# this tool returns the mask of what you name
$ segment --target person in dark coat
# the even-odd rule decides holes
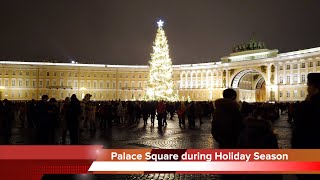
[[[238,142],[237,148],[242,149],[279,149],[276,135],[273,132],[271,120],[263,119],[258,119],[252,116],[248,116],[244,121],[244,125],[245,123],[243,130],[240,134]],[[258,174],[260,175],[239,175],[239,179],[244,180],[282,180],[282,175],[262,175]]]
[[[238,137],[239,137],[241,130],[242,126],[242,118],[239,105],[235,100],[237,96],[235,91],[232,89],[226,89],[223,93],[224,98],[216,100],[215,103],[215,108],[216,108],[213,114],[212,125],[212,134],[214,139],[218,142],[220,150],[221,149],[232,149],[236,147]]]
[[[237,94],[235,90],[231,89],[227,89],[223,91],[223,98],[215,101],[215,110],[212,117],[212,133],[213,137],[219,145],[219,149],[233,149],[237,147],[238,138],[241,132],[243,126],[242,122],[242,118],[239,105],[236,101]],[[220,179],[227,180],[237,180],[242,176],[234,175],[222,175]]]
[[[12,122],[14,118],[13,111],[13,106],[11,102],[6,99],[2,102],[2,103],[0,111],[2,112],[0,112],[1,118],[0,116],[2,122],[0,122],[1,131],[3,128],[4,136],[4,142],[5,144],[9,144],[10,143],[10,139],[12,134],[11,132],[12,128]],[[0,134],[1,136],[1,132]]]
[[[49,101],[48,108],[48,120],[46,124],[47,132],[46,130],[47,135],[46,135],[48,139],[48,144],[54,144],[55,142],[55,131],[57,127],[58,129],[58,124],[59,110],[57,102],[55,98],[51,98]]]
[[[73,94],[70,99],[70,103],[67,112],[67,128],[69,129],[70,135],[71,144],[79,144],[79,118],[81,110],[80,103],[75,94]]]
[[[142,105],[142,109],[141,107],[142,113],[144,124],[144,126],[146,126],[148,118],[148,114],[150,110],[149,111],[150,108],[148,104],[146,103],[148,102],[143,102]]]
[[[292,141],[292,148],[297,149],[320,149],[319,133],[320,123],[319,119],[320,101],[320,73],[309,73],[308,76],[308,81],[307,86],[308,84],[307,92],[308,90],[308,95],[305,101],[301,102],[298,106],[296,110],[296,115],[294,118],[293,126]],[[319,179],[320,177],[319,175],[299,175],[299,180]]]
[[[151,126],[154,126],[155,117],[156,113],[156,103],[155,102],[151,102],[150,107],[150,113],[149,111],[151,120]]]
[[[39,129],[39,134],[38,136],[40,145],[41,144],[48,144],[49,137],[48,136],[48,132],[47,134],[49,127],[50,129],[50,124],[48,123],[49,119],[48,108],[48,102],[47,102],[49,98],[48,95],[43,95],[40,102],[38,106],[38,111]]]

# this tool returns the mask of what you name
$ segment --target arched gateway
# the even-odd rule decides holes
[[[243,69],[245,70],[240,70],[232,79],[231,84],[231,88],[235,89],[238,93],[238,99],[242,101],[253,102],[262,102],[267,101],[266,92],[266,81],[265,83],[266,76],[260,71],[253,69]]]

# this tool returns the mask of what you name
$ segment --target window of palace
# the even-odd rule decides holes
[[[300,95],[301,93],[301,97],[305,97],[305,91],[303,90],[302,89]]]
[[[122,78],[122,74],[120,74],[119,77]]]
[[[88,80],[87,85],[87,87],[90,88],[91,84]]]
[[[302,63],[301,66],[301,68],[305,68],[305,63]]]
[[[297,74],[294,74],[293,79],[293,80],[296,84],[297,80]]]
[[[36,72],[33,72],[33,76],[36,76]]]
[[[145,73],[144,78],[147,78],[147,74],[146,75]],[[319,60],[319,62],[320,62],[320,61]]]
[[[18,86],[21,87],[22,87],[22,80],[19,80],[18,82]]]
[[[305,74],[302,74],[301,77],[301,82],[306,82],[306,78]]]
[[[135,83],[133,81],[132,83],[132,88],[136,87],[135,86]]]
[[[100,82],[100,88],[103,88],[103,82]]]
[[[132,78],[135,78],[135,75],[132,75]]]
[[[286,65],[286,70],[290,70],[290,65]]]
[[[20,77],[22,75],[22,71],[20,71],[19,73]]]
[[[317,61],[317,66],[320,66],[320,61]]]
[[[43,76],[43,72],[40,72],[40,76]]]
[[[98,75],[94,74],[94,78],[95,77]]]
[[[27,70],[26,75],[27,76],[29,76],[29,72]]]
[[[293,97],[296,97],[294,98],[298,97],[298,91],[296,90],[294,90]]]
[[[282,75],[279,79],[279,81],[282,85],[283,83],[283,79]]]
[[[298,65],[296,64],[294,64],[293,69],[297,69],[298,67]]]
[[[313,67],[313,62],[309,62],[309,67]]]
[[[74,82],[75,87],[77,88],[78,87],[78,83],[76,82]]]
[[[283,95],[281,90],[279,93],[279,97],[282,97]]]
[[[286,83],[290,83],[290,75],[288,75],[286,81]]]
[[[27,99],[28,95],[28,92],[25,92],[25,96]]]
[[[139,75],[139,78],[141,78],[141,75]]]
[[[64,76],[64,72],[61,72],[60,75],[62,78]]]
[[[5,75],[8,75],[8,71],[5,71]]]
[[[117,88],[116,87],[116,83],[114,81],[113,83],[113,89]]]
[[[53,81],[53,86],[56,86],[56,80]]]
[[[54,76],[56,76],[56,72],[54,72]]]
[[[100,77],[103,78],[103,74],[101,74]]]
[[[139,84],[139,88],[141,88],[142,87],[140,82]]]
[[[0,75],[2,75],[2,71],[0,71]]]
[[[75,75],[76,78],[78,76],[76,72]]]
[[[42,80],[39,81],[39,86],[42,87]]]
[[[96,93],[94,93],[93,98],[96,98]]]
[[[107,82],[107,88],[111,87],[109,86],[109,82]]]
[[[90,77],[90,73],[87,73],[87,77]]]
[[[122,83],[120,81],[119,83],[119,88],[123,87],[122,86]]]
[[[95,83],[93,84],[94,88],[97,88],[97,82],[93,82]]]
[[[286,97],[289,98],[290,96],[290,91],[287,91],[286,93]]]
[[[30,85],[30,81],[28,79],[26,82],[26,87],[29,87]]]
[[[64,94],[65,93],[61,92],[60,97],[62,100],[64,98]]]
[[[15,80],[12,80],[11,86],[14,87],[15,87]]]
[[[60,86],[64,86],[63,80],[60,81]]]
[[[15,71],[14,72],[13,70],[12,75],[15,75]]]
[[[71,84],[71,81],[68,81],[68,85],[70,88]]]
[[[81,82],[81,87],[84,87],[84,82]]]
[[[32,82],[32,86],[35,87],[36,87],[36,81],[34,79]]]
[[[109,78],[109,74],[107,74],[107,78]]]
[[[127,75],[126,73],[125,78],[128,78],[128,74]]]
[[[50,76],[50,73],[49,72],[45,73],[48,75],[46,76]]]
[[[115,76],[117,75],[113,74],[113,78],[117,77]]]
[[[19,90],[18,95],[18,97],[21,98],[22,96],[21,92]]]
[[[70,73],[69,71],[68,76],[71,77],[71,72]],[[82,76],[83,78],[83,73]]]
[[[11,97],[14,98],[14,92],[12,92]]]

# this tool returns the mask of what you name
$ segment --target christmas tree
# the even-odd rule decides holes
[[[149,74],[149,78],[146,95],[146,99],[149,100],[158,101],[162,100],[167,101],[177,101],[178,99],[177,93],[174,89],[174,84],[172,80],[173,71],[172,68],[172,62],[169,56],[169,48],[165,32],[162,27],[163,27],[163,21],[160,20],[158,23],[158,28],[153,48],[153,53],[151,53],[151,59],[149,62],[150,70]]]

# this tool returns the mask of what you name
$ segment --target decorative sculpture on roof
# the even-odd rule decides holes
[[[248,43],[245,43],[236,45],[233,49],[233,53],[245,51],[251,50],[264,49],[266,48],[265,43],[260,41],[256,41],[253,35],[251,39]]]

